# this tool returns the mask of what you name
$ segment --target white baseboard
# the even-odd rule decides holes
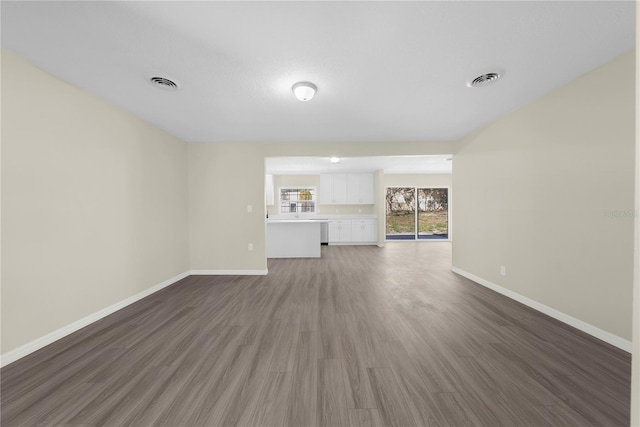
[[[590,324],[575,318],[510,290],[467,272],[456,267],[452,267],[453,272],[469,279],[481,285],[497,292],[523,304],[556,319],[571,326],[597,338],[629,353],[632,353],[632,342],[598,328]]]
[[[376,246],[379,244],[376,242],[329,242],[328,245],[331,246],[366,246],[364,245],[372,246]]]
[[[14,362],[23,357],[64,337],[105,317],[129,305],[158,291],[188,276],[189,272],[187,271],[151,287],[141,292],[112,305],[61,328],[32,341],[0,356],[0,367],[3,367]]]
[[[190,273],[192,275],[268,275],[268,269],[264,269],[262,270],[191,270]]]

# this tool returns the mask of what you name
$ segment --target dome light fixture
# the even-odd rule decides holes
[[[317,87],[313,83],[307,82],[298,82],[292,86],[292,90],[297,99],[301,101],[308,101],[312,99],[317,91]]]

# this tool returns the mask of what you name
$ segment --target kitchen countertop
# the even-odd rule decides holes
[[[305,215],[298,218],[295,218],[291,216],[281,215],[274,215],[270,214],[266,222],[277,221],[290,221],[294,222],[305,221],[320,221],[343,220],[373,219],[377,219],[377,214],[319,214],[316,216]]]

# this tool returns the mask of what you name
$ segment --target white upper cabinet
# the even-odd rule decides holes
[[[375,204],[374,178],[374,174],[361,174],[361,186],[362,204]]]
[[[320,204],[326,205],[333,203],[333,175],[321,174],[320,177],[320,191],[319,198]]]
[[[372,174],[362,173],[364,174],[347,174],[347,204],[375,204],[374,195],[374,175]]]
[[[347,204],[347,178],[346,174],[320,174],[320,204],[330,205],[331,204]]]
[[[347,204],[362,204],[362,199],[360,191],[361,185],[360,180],[360,174],[348,174],[347,179]]]
[[[362,173],[360,174],[320,174],[320,204],[374,204],[374,174]]]
[[[335,201],[334,204],[347,204],[347,178],[346,174],[334,174],[333,196]]]

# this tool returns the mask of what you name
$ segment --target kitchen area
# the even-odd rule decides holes
[[[376,173],[372,171],[361,172],[353,165],[355,172],[343,172],[344,168],[332,167],[331,159],[295,159],[287,158],[284,162],[302,168],[309,162],[326,161],[326,171],[316,174],[285,170],[283,159],[267,159],[266,187],[267,233],[267,258],[294,258],[321,257],[321,245],[378,245],[376,201]],[[306,165],[307,170],[319,167]]]
[[[322,157],[270,157],[265,159],[266,244],[267,258],[293,258],[322,257],[321,245],[375,245],[382,247],[389,241],[451,241],[451,226],[448,220],[452,204],[449,199],[452,188],[452,154],[438,155],[409,156],[349,157],[338,158]],[[409,208],[407,213],[399,207]],[[444,195],[444,199],[433,196]]]

